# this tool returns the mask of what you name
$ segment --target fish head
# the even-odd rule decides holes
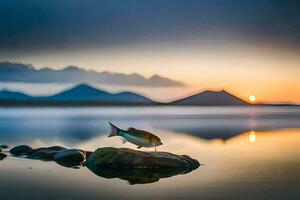
[[[155,141],[155,145],[158,146],[164,144],[162,143],[160,138],[156,137]]]

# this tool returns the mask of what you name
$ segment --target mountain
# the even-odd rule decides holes
[[[175,105],[188,105],[207,106],[230,106],[245,105],[249,105],[248,103],[224,90],[220,91],[205,91],[188,97],[171,102],[170,104]]]
[[[29,82],[33,83],[62,82],[83,82],[98,83],[114,85],[127,85],[136,86],[159,87],[164,87],[181,86],[185,85],[181,82],[162,77],[158,75],[154,75],[150,78],[146,78],[138,74],[134,73],[129,75],[120,73],[102,72],[88,71],[84,69],[74,66],[70,66],[60,70],[56,70],[49,68],[35,69],[32,65],[28,65],[19,63],[0,62],[0,82]]]
[[[86,84],[81,84],[72,88],[51,96],[37,97],[30,96],[19,92],[8,91],[6,90],[0,91],[0,102],[8,104],[11,103],[20,103],[31,104],[35,103],[40,104],[75,104],[73,103],[80,104],[88,104],[99,105],[103,104],[107,105],[112,104],[110,105],[121,104],[137,104],[141,105],[148,104],[154,104],[157,103],[141,95],[131,92],[111,93],[101,90],[97,89]]]
[[[70,89],[49,97],[46,97],[46,99],[51,101],[58,102],[99,102],[107,104],[114,103],[124,103],[124,104],[128,103],[149,104],[154,103],[153,101],[143,96],[130,92],[123,92],[114,94],[101,90],[97,89],[85,84],[80,84]]]
[[[27,101],[32,99],[32,97],[26,94],[20,92],[16,92],[7,90],[1,90],[0,93],[0,101],[12,101],[10,100],[17,101]]]

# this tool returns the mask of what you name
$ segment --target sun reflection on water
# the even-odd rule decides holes
[[[257,138],[256,136],[256,132],[255,131],[251,131],[249,135],[249,139],[250,143],[255,143]]]

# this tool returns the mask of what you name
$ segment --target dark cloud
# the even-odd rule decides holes
[[[265,41],[283,43],[291,47],[298,46],[300,42],[300,1],[258,0],[231,1],[225,0],[108,0],[42,0],[1,0],[0,5],[0,52],[13,52],[19,50],[37,50],[79,48],[93,46],[102,47],[143,42],[196,38],[206,38],[223,37],[224,34]]]

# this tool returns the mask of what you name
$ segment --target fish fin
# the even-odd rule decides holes
[[[137,149],[143,148],[142,147],[142,146],[138,146]]]
[[[121,139],[123,144],[124,144],[128,141],[126,139],[122,138]]]
[[[111,132],[109,136],[107,137],[110,137],[117,136],[119,132],[120,129],[114,125],[110,122],[109,123],[111,130]]]
[[[131,131],[136,130],[135,128],[131,127],[130,126],[127,130],[127,131]]]

